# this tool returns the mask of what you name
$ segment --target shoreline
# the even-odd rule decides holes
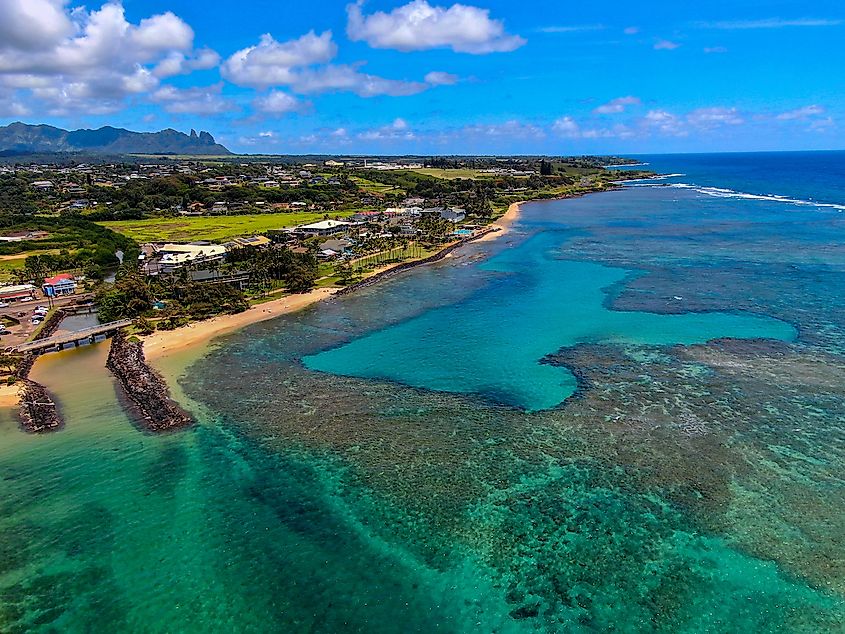
[[[339,290],[322,288],[302,294],[289,296],[254,306],[241,313],[217,316],[205,321],[191,323],[170,331],[158,331],[143,338],[145,355],[148,361],[154,362],[171,355],[204,344],[208,344],[214,338],[237,331],[250,325],[270,320],[283,315],[299,311],[313,304],[331,297]]]
[[[238,331],[248,326],[302,310],[316,303],[333,297],[345,289],[328,289],[322,288],[299,295],[292,295],[255,306],[241,313],[214,317],[206,321],[189,324],[171,331],[158,331],[143,338],[145,354],[148,361],[154,364],[172,355],[208,344],[215,338]],[[485,228],[494,230],[473,241],[479,243],[497,239],[509,232],[527,201],[520,201],[510,205],[506,213]],[[406,263],[398,263],[379,269],[372,277],[383,274]],[[444,250],[451,247],[447,245]]]

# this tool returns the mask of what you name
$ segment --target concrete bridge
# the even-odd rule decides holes
[[[99,335],[107,339],[120,329],[132,326],[132,320],[126,319],[97,326],[74,332],[54,335],[47,338],[26,343],[16,346],[10,349],[20,354],[44,352],[54,350],[59,351],[70,345],[78,346],[84,342],[94,343]]]

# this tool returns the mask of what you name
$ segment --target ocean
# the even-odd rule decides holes
[[[123,411],[100,344],[45,357],[35,365],[34,377],[54,390],[67,422],[64,431],[40,438],[22,434],[8,411],[0,421],[0,632],[845,632],[845,245],[845,153],[773,154],[638,157],[652,169],[677,176],[578,199],[527,203],[511,232],[494,241],[468,245],[449,258],[361,291],[227,336],[209,349],[169,360],[165,370],[200,421],[192,430],[157,437],[140,432]]]

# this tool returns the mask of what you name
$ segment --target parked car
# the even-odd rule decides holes
[[[29,302],[34,301],[34,299],[30,297],[25,297],[27,298],[23,298],[19,301],[22,303],[26,303]]]
[[[0,302],[0,308],[7,308],[11,305],[9,303],[5,302]]]
[[[9,335],[13,334],[12,333],[12,332],[5,328],[0,328],[0,336]]]
[[[31,322],[33,325],[37,325],[43,322],[44,320],[43,318],[39,317],[35,317],[33,318],[32,318]]]

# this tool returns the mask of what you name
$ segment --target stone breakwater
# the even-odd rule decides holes
[[[44,386],[36,382],[23,378],[23,386],[20,393],[20,404],[19,413],[23,429],[29,433],[38,434],[60,430],[63,425],[63,420],[59,414],[57,406]]]
[[[29,433],[44,433],[57,431],[63,427],[64,422],[60,415],[56,404],[46,387],[28,378],[37,358],[36,354],[29,353],[23,356],[18,365],[15,376],[22,384],[20,394],[19,415],[22,428]],[[57,331],[67,313],[60,309],[51,315],[34,338],[36,341],[50,337]]]
[[[171,399],[166,381],[147,364],[141,342],[129,340],[124,333],[119,332],[113,337],[106,366],[117,378],[126,395],[136,407],[141,416],[141,422],[146,429],[153,432],[162,432],[184,428],[194,423],[193,418]]]
[[[447,246],[429,257],[401,264],[346,287],[335,294],[335,297],[349,294],[361,289],[374,285],[384,280],[416,267],[433,263],[442,260],[457,249],[467,244],[480,239],[492,233],[502,231],[497,227],[489,227],[471,236],[463,239]]]

